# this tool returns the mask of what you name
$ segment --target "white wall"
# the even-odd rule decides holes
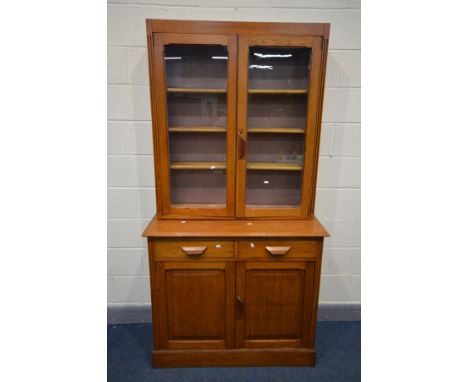
[[[150,303],[146,242],[140,235],[155,212],[155,204],[147,63],[145,18],[250,21],[315,22],[331,22],[331,28],[320,157],[316,214],[332,235],[325,243],[320,302],[360,302],[360,0],[354,0],[237,0],[229,1],[217,0],[112,0],[108,5],[108,245],[108,304],[133,304]]]

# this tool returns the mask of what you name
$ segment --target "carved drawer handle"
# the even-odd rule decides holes
[[[280,255],[285,255],[289,251],[291,247],[289,246],[267,246],[266,249],[271,255],[279,256]]]
[[[181,247],[182,250],[188,255],[199,255],[204,253],[207,248],[206,246],[203,246],[199,247]]]

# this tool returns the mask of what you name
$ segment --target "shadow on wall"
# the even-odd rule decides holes
[[[360,153],[360,124],[355,122],[348,122],[345,117],[351,110],[349,109],[353,103],[349,99],[354,95],[350,92],[342,91],[339,99],[332,99],[329,92],[333,92],[335,87],[352,87],[355,80],[351,79],[347,71],[342,66],[342,59],[337,59],[333,51],[328,55],[325,101],[341,106],[338,114],[328,113],[322,125],[322,135],[320,165],[318,176],[318,188],[316,204],[316,214],[323,222],[332,237],[325,239],[325,247],[322,268],[322,281],[320,297],[320,301],[360,301],[360,248],[360,227],[359,223],[360,215],[360,182],[355,180],[359,177]],[[348,172],[354,169],[353,174]]]

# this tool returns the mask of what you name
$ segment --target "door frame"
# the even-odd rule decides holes
[[[316,172],[318,161],[318,155],[313,155],[319,151],[321,114],[323,43],[324,39],[320,36],[305,37],[299,36],[267,36],[239,35],[238,64],[238,91],[237,114],[237,136],[238,144],[237,167],[236,202],[236,216],[241,217],[308,217],[310,210],[310,206],[315,199],[315,186],[316,180],[313,176]],[[307,123],[305,135],[304,158],[302,176],[301,202],[300,207],[275,208],[273,205],[266,208],[246,208],[246,178],[247,172],[246,147],[248,143],[247,124],[248,102],[248,78],[249,48],[256,45],[287,47],[304,47],[311,48],[311,68],[309,72],[309,83],[307,105]],[[312,182],[305,182],[304,179],[312,179]]]
[[[155,33],[150,37],[153,41],[152,48],[149,54],[150,60],[149,65],[150,75],[153,79],[151,88],[152,96],[153,129],[156,187],[158,203],[158,217],[165,218],[184,218],[235,217],[235,179],[236,165],[235,161],[236,145],[237,60],[237,35],[161,33]],[[205,206],[197,205],[183,205],[179,206],[171,204],[169,142],[166,82],[165,75],[164,46],[168,44],[220,45],[227,46],[228,52],[227,99],[226,166],[226,203],[224,207],[209,204]]]

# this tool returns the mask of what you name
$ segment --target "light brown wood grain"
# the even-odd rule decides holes
[[[164,20],[146,20],[157,205],[157,214],[148,225],[143,235],[148,238],[148,259],[151,289],[154,349],[152,359],[154,367],[225,366],[313,366],[315,362],[315,337],[323,243],[328,233],[313,214],[314,208],[326,63],[330,24],[223,22]],[[284,89],[287,85],[280,82],[268,89],[259,89],[263,84],[249,88],[249,50],[251,46],[307,47],[311,49],[308,89]],[[164,58],[164,47],[169,44],[226,46],[228,50],[226,87],[218,80],[203,88],[204,82],[172,82],[173,86],[166,87],[166,64]],[[285,176],[293,176],[302,170],[301,198],[297,205],[269,205],[261,199],[257,205],[246,205],[246,171],[277,171]],[[192,177],[211,169],[226,173],[226,199],[224,204],[218,199],[206,204],[186,203],[189,199],[180,199],[184,204],[171,202],[171,170],[175,180],[182,170]],[[249,98],[258,104],[268,97],[285,101],[286,106],[299,99],[307,102],[306,128],[302,128],[297,124],[248,125]],[[212,97],[225,99],[226,107],[221,120],[196,123],[187,119],[172,120],[173,126],[168,126],[167,94],[184,93],[173,97],[188,97],[196,100]],[[285,140],[304,138],[304,164],[282,162],[249,162],[249,133],[253,135],[252,141],[282,134]],[[170,161],[169,136],[179,139],[192,136],[226,140],[226,160],[184,161]],[[292,122],[283,116],[281,121]]]
[[[271,163],[253,162],[251,163],[247,163],[247,169],[250,170],[267,170],[288,171],[301,171],[303,168],[301,164],[291,163]]]
[[[238,141],[244,141],[244,146],[247,139],[247,108],[248,68],[248,40],[246,36],[240,35],[238,39],[238,70],[237,103],[237,128]],[[246,155],[241,155],[237,157],[236,176],[236,216],[241,217],[245,216],[246,208]],[[238,151],[241,147],[237,147]]]
[[[226,169],[226,164],[222,162],[173,162],[169,165],[171,169],[190,170],[204,169],[209,170],[222,169]]]
[[[189,132],[190,133],[194,132],[207,133],[226,133],[227,129],[228,128],[220,127],[204,127],[198,126],[200,127],[182,126],[179,126],[175,127],[171,127],[169,128],[169,132],[179,133],[185,133]]]
[[[168,93],[226,93],[228,89],[223,89],[203,88],[168,88],[166,89]]]
[[[202,350],[162,350],[153,352],[152,361],[154,367],[163,368],[186,367],[202,367],[223,366],[227,367],[242,366],[314,366],[316,354],[315,349],[294,348],[279,348],[277,349],[230,349]]]
[[[221,262],[191,262],[161,262],[156,264],[158,284],[157,291],[160,321],[164,325],[159,327],[163,349],[201,349],[234,348],[234,319],[233,315],[234,293],[234,264]]]
[[[263,258],[271,260],[279,259],[281,260],[295,258],[316,258],[320,255],[322,247],[321,245],[322,241],[321,239],[309,240],[301,240],[279,239],[274,238],[266,240],[253,239],[249,240],[243,239],[238,241],[238,258]],[[279,256],[272,255],[267,249],[267,247],[287,247],[291,248],[283,255]]]
[[[319,98],[318,105],[316,111],[316,124],[318,127],[316,131],[316,143],[315,145],[316,149],[314,154],[315,158],[314,166],[312,172],[311,181],[312,189],[310,194],[309,211],[309,215],[313,215],[315,208],[315,202],[317,182],[317,175],[319,158],[321,130],[323,107],[324,94],[326,73],[326,67],[328,51],[328,35],[322,39],[322,55],[320,73],[320,81]]]
[[[320,36],[328,38],[330,29],[330,23],[293,23],[261,22],[213,21],[199,21],[177,20],[155,19],[147,21],[152,32],[190,34],[194,33],[221,34],[273,35]]]
[[[304,134],[305,130],[304,129],[296,128],[267,128],[261,127],[263,128],[248,128],[247,131],[249,133],[263,133],[288,134]]]
[[[226,216],[234,217],[236,213],[236,191],[235,187],[236,183],[236,139],[237,109],[237,62],[238,58],[237,45],[237,36],[229,36],[228,41],[228,90],[229,88],[227,103],[228,112],[227,123],[227,179],[226,188],[227,192],[226,199]]]
[[[195,257],[199,259],[214,258],[227,258],[234,257],[234,242],[232,241],[206,239],[208,240],[159,240],[155,241],[154,246],[155,260],[164,259],[168,260],[173,259],[189,260],[195,258],[194,256],[188,256],[183,247],[205,247],[206,249],[200,254]]]
[[[308,110],[307,117],[307,131],[306,135],[302,191],[301,215],[308,215],[310,210],[310,206],[315,194],[317,165],[320,142],[318,138],[321,126],[317,117],[322,100],[321,85],[322,77],[321,79],[322,40],[315,38],[312,42],[311,47],[312,51],[309,84]]]
[[[143,235],[149,237],[183,237],[187,238],[196,237],[263,237],[326,237],[330,235],[315,217],[308,219],[302,219],[250,220],[246,219],[202,220],[188,220],[160,219],[154,218],[147,227]]]
[[[248,92],[250,94],[307,94],[307,89],[249,89]]]
[[[294,347],[301,347],[304,339],[308,337],[309,328],[304,332],[303,322],[306,306],[313,304],[312,300],[305,300],[306,286],[307,279],[313,278],[309,273],[311,269],[306,262],[248,262],[237,265],[236,274],[237,278],[236,285],[236,295],[242,299],[244,307],[243,312],[237,319],[237,327],[243,327],[243,331],[237,332],[236,347],[257,348]]]

